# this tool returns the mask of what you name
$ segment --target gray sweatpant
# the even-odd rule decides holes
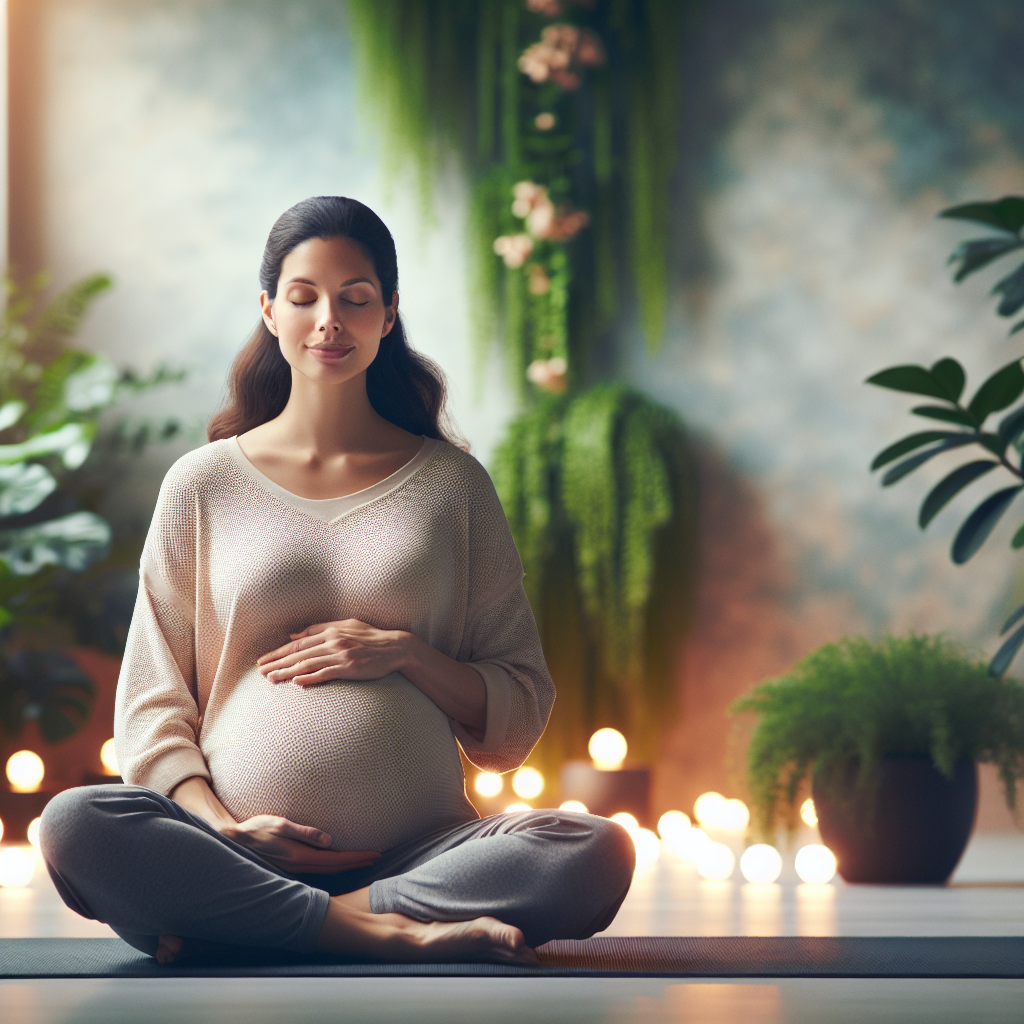
[[[212,826],[166,797],[140,786],[108,785],[65,790],[46,804],[39,837],[47,868],[64,902],[79,914],[104,922],[141,952],[155,953],[158,935],[169,934],[227,944],[313,952],[331,896],[369,886],[370,908],[376,913],[397,912],[422,921],[456,921],[489,915],[520,928],[531,947],[556,938],[585,938],[609,926],[628,890],[634,866],[633,842],[623,828],[606,819],[576,812],[537,810],[502,814],[459,823],[389,850],[370,867],[328,875],[287,876],[257,854],[218,833]]]

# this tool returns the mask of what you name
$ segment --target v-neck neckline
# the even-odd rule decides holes
[[[425,437],[419,451],[406,463],[392,474],[368,487],[344,496],[324,499],[311,499],[294,494],[273,481],[251,463],[238,442],[237,435],[224,440],[225,450],[234,463],[249,477],[288,506],[326,524],[331,523],[347,515],[366,504],[376,500],[402,486],[428,462],[440,444],[438,440]]]

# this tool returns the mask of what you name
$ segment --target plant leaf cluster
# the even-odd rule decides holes
[[[1019,682],[993,676],[959,646],[944,637],[888,637],[875,644],[859,636],[823,646],[800,661],[787,675],[766,681],[731,706],[734,713],[753,713],[759,718],[748,749],[748,777],[756,823],[765,835],[772,836],[780,823],[795,827],[797,803],[811,774],[840,777],[855,768],[859,786],[869,791],[876,781],[879,764],[885,755],[929,755],[937,769],[949,778],[959,757],[997,764],[1008,804],[1014,807],[1017,781],[1024,778],[1024,687]]]
[[[1024,394],[1024,372],[1020,357],[991,374],[965,403],[966,374],[959,361],[944,357],[929,367],[914,365],[894,366],[869,377],[866,383],[930,399],[910,410],[915,415],[946,426],[942,428],[916,432],[885,448],[872,462],[872,471],[888,467],[882,477],[882,486],[891,486],[935,457],[970,446],[979,446],[981,456],[956,467],[935,485],[922,502],[917,521],[923,530],[957,494],[997,469],[1011,478],[979,503],[959,527],[951,547],[951,560],[960,565],[974,556],[1024,488],[1024,404],[1012,408]],[[1010,196],[996,201],[965,204],[942,211],[943,217],[979,223],[998,230],[998,235],[961,242],[949,259],[957,266],[953,279],[958,282],[1003,257],[1024,248],[1024,197]],[[996,312],[1010,318],[1024,308],[1024,262],[997,282],[991,291],[1001,296]],[[990,663],[990,671],[997,675],[1005,672],[1024,640],[1024,627],[1019,627],[1002,646]],[[1024,614],[1024,605],[1012,615],[1001,632],[1006,633]],[[1012,548],[1024,547],[1024,524],[1012,537]],[[1024,327],[1023,319],[1011,327],[1011,335]],[[1003,414],[993,426],[987,421],[998,412]]]
[[[623,385],[600,385],[574,398],[548,398],[517,419],[495,456],[494,479],[524,564],[527,590],[541,633],[547,659],[559,684],[559,700],[537,756],[556,768],[565,758],[586,756],[587,739],[596,726],[612,723],[627,733],[635,753],[646,755],[672,701],[671,660],[684,631],[696,570],[692,540],[695,499],[693,468],[685,431],[676,416]]]

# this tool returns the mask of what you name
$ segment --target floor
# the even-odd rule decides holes
[[[322,979],[68,980],[0,983],[0,1020],[26,1024],[167,1024],[184,1021],[217,1024],[312,1024],[316,1022],[410,1022],[429,1024],[560,1022],[743,1024],[798,1024],[818,1022],[1005,1024],[1024,1024],[1024,981],[790,979],[680,982],[650,979]],[[705,882],[667,850],[653,866],[640,870],[627,900],[607,934],[794,935],[1024,935],[1024,834],[975,835],[950,885],[943,888],[891,888],[834,884],[813,887],[800,884],[789,861],[778,885],[762,887],[733,882]],[[0,889],[0,936],[111,936],[107,927],[77,917],[61,904],[39,863],[29,889]]]

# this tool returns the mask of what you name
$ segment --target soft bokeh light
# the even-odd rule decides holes
[[[701,877],[710,881],[724,881],[731,877],[735,869],[736,859],[732,851],[727,845],[717,842],[709,842],[699,850],[694,862]]]
[[[649,866],[656,862],[660,856],[661,846],[659,838],[653,831],[643,828],[638,828],[631,834],[636,850],[636,864],[637,868]]]
[[[818,819],[813,798],[807,798],[802,804],[800,810],[800,816],[804,823],[812,827],[818,825]]]
[[[668,810],[658,819],[657,830],[662,839],[671,840],[691,828],[691,822],[689,816],[679,810]]]
[[[27,830],[27,840],[34,848],[39,849],[39,834],[41,821],[41,817],[35,817],[29,824]]]
[[[750,815],[749,810],[743,801],[735,798],[724,801],[719,807],[719,828],[725,831],[736,833],[742,833],[746,831],[750,821]]]
[[[0,840],[2,840],[4,832],[4,825],[2,819],[0,819]]]
[[[697,798],[694,805],[694,817],[703,829],[718,829],[721,816],[721,810],[726,801],[720,793],[712,791],[704,793]]]
[[[683,860],[691,863],[695,863],[700,853],[711,841],[709,837],[701,828],[693,827],[667,839],[666,844]]]
[[[516,795],[524,799],[533,799],[540,795],[544,788],[544,779],[542,775],[537,769],[530,767],[524,767],[517,770],[512,779],[512,787]]]
[[[628,746],[625,738],[619,731],[612,728],[603,728],[596,731],[589,740],[588,751],[596,768],[604,770],[615,770],[620,768],[625,759],[628,750]]]
[[[503,790],[503,779],[499,774],[490,772],[483,772],[477,775],[474,784],[475,791],[481,796],[488,798],[496,796]]]
[[[520,802],[516,802],[508,805],[505,809],[505,813],[509,813],[527,811],[532,809],[528,804]]]
[[[34,870],[33,856],[20,847],[9,847],[0,852],[0,886],[11,888],[24,888],[30,883]]]
[[[568,800],[561,803],[559,809],[567,811],[572,811],[584,813],[588,813],[588,809],[586,805],[580,801],[576,800]]]
[[[627,812],[619,812],[610,816],[610,819],[623,827],[632,835],[638,831],[640,827],[638,821],[635,816]]]
[[[748,882],[759,885],[767,885],[776,881],[781,873],[783,864],[781,855],[775,847],[767,844],[755,844],[745,850],[740,859],[740,869],[743,876]]]
[[[27,750],[22,750],[11,755],[6,764],[6,774],[11,787],[14,792],[25,793],[37,792],[45,774],[45,766],[38,754]]]
[[[103,743],[100,750],[100,759],[105,773],[112,776],[118,776],[120,773],[114,738],[110,738]]]
[[[795,860],[796,872],[803,882],[810,885],[823,885],[829,883],[836,874],[837,864],[834,854],[826,846],[819,844],[811,844],[801,848],[797,853]]]

